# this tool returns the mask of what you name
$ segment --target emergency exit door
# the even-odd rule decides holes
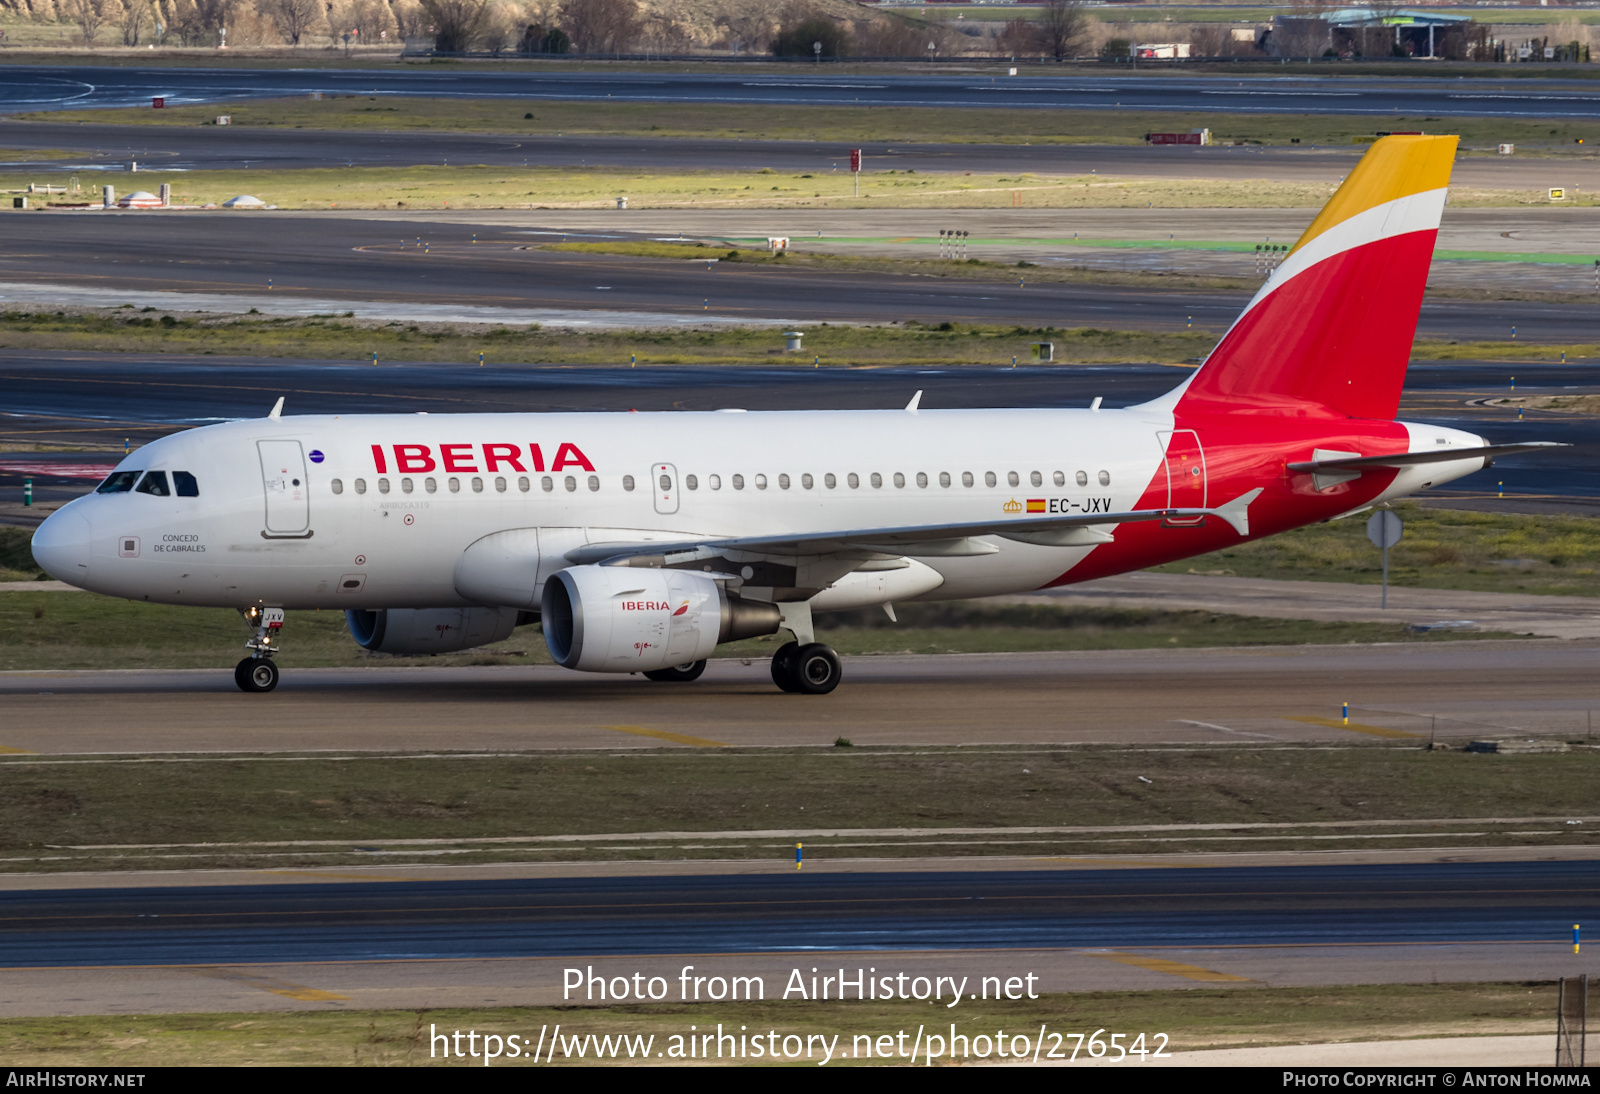
[[[1168,490],[1167,507],[1188,509],[1205,508],[1207,503],[1207,478],[1203,451],[1196,432],[1192,430],[1176,430],[1157,433],[1164,449]],[[1191,524],[1203,522],[1204,518],[1168,522],[1176,524]]]
[[[661,514],[675,514],[679,507],[679,488],[678,475],[674,464],[658,463],[652,466],[651,476],[653,485],[656,511]]]
[[[309,491],[302,445],[298,440],[264,440],[257,442],[265,494],[265,535],[269,537],[304,538],[309,536]]]

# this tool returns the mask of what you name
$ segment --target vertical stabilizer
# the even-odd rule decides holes
[[[1455,136],[1391,136],[1376,141],[1181,393],[1181,406],[1236,412],[1253,410],[1388,419],[1396,415],[1457,144]]]

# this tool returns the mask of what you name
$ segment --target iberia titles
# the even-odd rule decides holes
[[[441,470],[447,473],[493,473],[503,470],[522,472],[553,472],[571,468],[592,472],[596,470],[592,462],[575,443],[563,442],[558,447],[548,467],[542,447],[535,442],[524,446],[512,443],[460,443],[431,445],[413,444],[371,445],[374,468],[377,473],[426,473]]]

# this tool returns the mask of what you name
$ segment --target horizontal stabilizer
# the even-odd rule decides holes
[[[1523,452],[1571,446],[1562,442],[1528,442],[1517,444],[1492,445],[1470,448],[1449,448],[1427,451],[1368,457],[1355,456],[1287,463],[1287,470],[1299,473],[1313,473],[1347,471],[1356,472],[1372,469],[1391,469],[1417,465],[1480,458],[1491,460],[1496,457]]]

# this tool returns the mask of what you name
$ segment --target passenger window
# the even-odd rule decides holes
[[[1017,472],[1011,470],[1007,477],[1008,485],[1015,487],[1019,485],[1020,479]],[[1034,485],[1038,485],[1037,478],[1037,474],[1034,475]]]
[[[623,489],[627,492],[632,492],[635,488],[635,481],[632,475],[624,475],[622,481]],[[686,484],[690,490],[697,488],[697,481],[694,475],[688,475],[686,478]]]
[[[142,471],[121,471],[112,473],[98,488],[96,492],[105,494],[127,492],[132,490]]]
[[[719,475],[715,474],[708,475],[708,481],[709,485],[712,490],[720,490],[721,486],[721,479]]]
[[[541,490],[548,493],[553,491],[553,480],[551,476],[541,476]]]
[[[994,472],[986,472],[984,477],[985,485],[989,487],[994,487],[997,483],[997,478]]]
[[[803,489],[810,490],[814,488],[814,481],[813,476],[809,473],[803,473],[801,479],[801,484]]]
[[[767,477],[763,474],[756,474],[753,480],[755,487],[760,490],[764,490],[768,487]]]
[[[407,494],[411,494],[414,489],[414,481],[409,477],[405,477],[400,480],[402,493]]]
[[[1076,472],[1075,479],[1077,485],[1081,487],[1088,485],[1088,477],[1086,472],[1079,470],[1081,471]]]
[[[531,486],[530,479],[526,476],[519,476],[518,480],[518,487],[521,492],[526,493],[530,491]]]
[[[952,482],[951,475],[947,472],[941,472],[939,475],[939,480],[941,487],[950,487]]]
[[[600,481],[598,476],[590,475],[587,479],[587,487],[592,492],[597,492],[600,488]]]
[[[150,495],[163,497],[170,496],[170,489],[166,473],[161,471],[149,471],[144,477],[136,488],[136,492]]]
[[[366,480],[359,478],[354,481],[355,492],[359,495],[365,494],[367,487]]]
[[[1058,487],[1064,486],[1066,481],[1064,472],[1056,471],[1053,475],[1053,484]]]
[[[880,473],[875,472],[870,475],[869,481],[874,488],[881,488],[883,481],[882,477]]]
[[[341,479],[335,478],[330,481],[330,485],[332,492],[336,495],[342,494],[343,490],[343,484]],[[181,483],[180,488],[181,491]]]
[[[1030,482],[1033,486],[1038,487],[1043,485],[1043,477],[1040,471],[1033,471],[1030,475]]]
[[[430,494],[436,493],[438,486],[437,481],[434,477],[429,477],[424,480],[424,487],[426,492]]]
[[[789,490],[791,485],[791,480],[789,475],[785,473],[781,473],[778,477],[778,483],[781,490]]]
[[[176,471],[171,474],[176,494],[180,497],[199,497],[197,480],[194,475],[185,471]]]
[[[919,488],[926,488],[929,482],[927,474],[924,472],[918,472],[916,475],[916,483]]]
[[[1098,473],[1098,481],[1101,486],[1109,486],[1111,479],[1108,471],[1102,470]]]
[[[732,487],[736,490],[741,490],[745,487],[745,482],[742,474],[732,474],[730,479]]]
[[[860,484],[860,480],[857,473],[852,472],[847,475],[847,481],[850,488],[855,489],[859,488]]]
[[[380,494],[388,494],[390,491],[390,485],[389,480],[385,477],[378,478],[378,490]]]
[[[473,492],[480,493],[484,490],[484,480],[480,477],[473,477],[471,483]]]
[[[904,474],[899,472],[895,472],[893,478],[894,485],[898,488],[903,488],[906,484],[906,479]]]
[[[567,492],[575,492],[577,488],[576,477],[569,475],[564,477],[563,482],[564,487]]]
[[[460,490],[460,482],[459,478],[452,477],[448,479],[448,488],[451,493],[458,493]]]
[[[974,477],[972,472],[963,472],[961,477],[963,486],[971,488],[974,484]]]
[[[506,492],[508,484],[506,479],[503,477],[496,477],[494,481],[495,489],[498,492],[502,493]]]
[[[824,477],[824,484],[829,490],[837,488],[837,481],[836,476],[832,473],[826,473]]]

